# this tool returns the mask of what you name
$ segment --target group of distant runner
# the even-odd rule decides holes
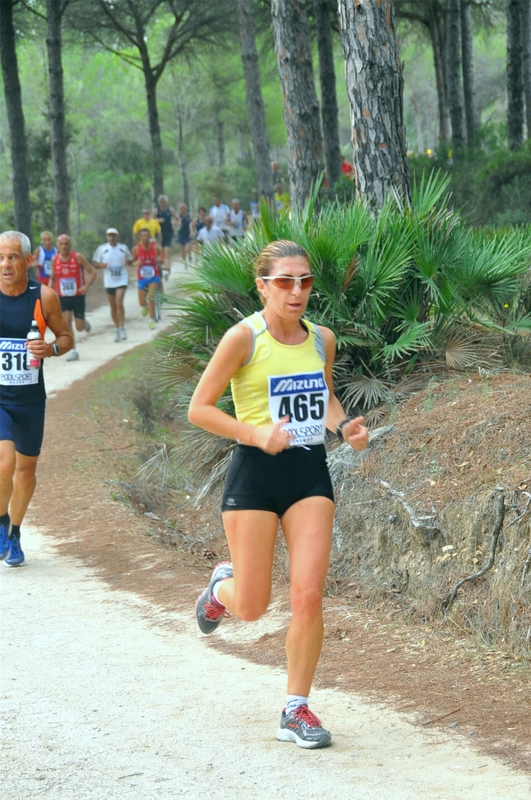
[[[222,241],[236,241],[245,235],[251,224],[260,215],[256,189],[251,204],[250,222],[248,213],[244,212],[238,199],[232,200],[231,209],[216,196],[209,211],[204,207],[199,207],[196,219],[192,218],[185,203],[179,204],[177,212],[169,203],[166,195],[160,195],[155,209],[144,207],[141,216],[132,226],[134,245],[131,251],[125,243],[119,241],[119,232],[114,226],[106,229],[106,242],[97,247],[91,262],[78,251],[73,250],[70,238],[67,234],[61,234],[54,245],[52,232],[42,231],[40,243],[32,255],[38,270],[38,281],[56,291],[69,330],[75,343],[75,331],[91,331],[91,325],[85,316],[86,304],[85,297],[96,276],[96,270],[102,270],[104,284],[115,329],[114,338],[116,342],[126,340],[124,299],[129,281],[128,266],[136,267],[139,305],[151,328],[156,326],[156,294],[163,291],[163,280],[170,277],[173,244],[176,230],[180,256],[186,270],[198,249]],[[74,343],[66,361],[77,361],[80,356]]]

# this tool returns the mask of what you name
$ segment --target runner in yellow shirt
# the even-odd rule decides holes
[[[142,217],[135,222],[132,228],[135,243],[138,243],[140,239],[140,231],[147,228],[150,232],[151,239],[155,240],[160,246],[161,234],[161,230],[160,223],[155,219],[151,217],[151,208],[143,208],[142,213]]]

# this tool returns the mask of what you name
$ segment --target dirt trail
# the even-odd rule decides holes
[[[191,612],[170,612],[136,594],[134,582],[114,590],[79,559],[66,555],[58,540],[48,535],[58,520],[51,514],[41,519],[42,527],[24,526],[27,566],[18,570],[1,569],[1,768],[2,796],[9,800],[39,797],[88,799],[129,798],[235,798],[240,792],[252,800],[295,795],[311,798],[354,797],[358,800],[523,800],[531,797],[531,778],[475,751],[457,731],[420,729],[395,712],[332,689],[312,691],[312,706],[334,733],[334,747],[309,753],[274,739],[285,688],[284,671],[254,664],[211,648],[209,639],[199,636]],[[55,392],[71,380],[70,367],[104,363],[119,352],[120,345],[110,344],[108,329],[98,340],[99,320],[95,311],[90,320],[97,323],[78,364],[55,363],[48,373],[48,387]],[[130,346],[151,336],[137,311],[130,307]],[[92,513],[89,497],[76,502],[80,516]],[[157,568],[156,553],[150,559],[140,550],[144,570]],[[41,475],[41,491],[46,492],[46,475]],[[177,581],[180,573],[173,571],[167,581]]]

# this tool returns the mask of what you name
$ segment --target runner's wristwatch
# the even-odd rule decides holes
[[[345,418],[337,425],[336,430],[336,434],[340,441],[344,443],[344,438],[342,430],[345,425],[352,420],[349,419],[351,418]]]
[[[53,355],[55,356],[59,356],[60,354],[60,349],[57,343],[53,342],[55,343],[52,343]]]

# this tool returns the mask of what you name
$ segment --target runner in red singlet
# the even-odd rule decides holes
[[[83,255],[72,250],[70,238],[67,234],[61,234],[57,240],[58,253],[52,261],[52,272],[50,280],[50,287],[56,291],[59,297],[64,317],[74,340],[73,319],[74,316],[76,330],[90,332],[91,328],[90,324],[85,318],[85,297],[86,293],[96,278],[96,271]],[[79,360],[79,353],[74,346],[66,360],[71,361]],[[85,282],[85,272],[88,273],[88,278]]]
[[[158,290],[162,290],[161,271],[160,267],[163,262],[163,252],[156,242],[150,240],[150,229],[145,228],[140,231],[140,241],[133,249],[133,266],[137,267],[138,287],[138,297],[143,316],[147,315],[149,309],[149,327],[155,328],[155,295]]]

